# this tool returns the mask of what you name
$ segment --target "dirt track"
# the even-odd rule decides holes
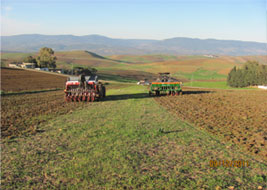
[[[192,89],[186,88],[183,96],[165,96],[154,98],[157,102],[175,114],[182,119],[190,122],[197,126],[206,130],[213,134],[221,136],[226,142],[232,142],[242,147],[253,155],[265,160],[267,159],[267,149],[266,145],[267,139],[267,94],[265,91],[249,90],[218,90],[196,89]]]

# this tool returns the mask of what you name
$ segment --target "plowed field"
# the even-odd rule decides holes
[[[11,95],[1,97],[1,129],[2,137],[6,138],[6,137],[10,138],[21,135],[33,134],[37,132],[42,132],[38,129],[38,125],[42,123],[53,119],[60,115],[62,115],[71,112],[76,109],[82,108],[91,104],[92,103],[86,102],[66,102],[64,98],[64,94],[63,89],[59,91],[46,92],[29,94]],[[106,86],[107,91],[110,89],[125,88],[128,84],[115,83]]]
[[[51,119],[63,114],[70,112],[74,109],[86,105],[81,103],[66,103],[64,99],[64,91],[57,91],[55,92],[50,92],[31,94],[5,96],[1,98],[1,127],[2,137],[12,137],[17,136],[23,134],[30,134],[40,132],[38,129],[38,125],[43,122]]]
[[[47,89],[64,88],[64,85],[67,77],[54,74],[40,72],[27,70],[19,69],[5,68],[1,68],[1,89],[5,92],[10,92],[8,91],[16,92],[23,91],[40,90]]]
[[[211,133],[220,136],[226,142],[231,142],[238,145],[255,156],[260,159],[267,160],[267,149],[266,145],[267,139],[267,92],[263,91],[251,91],[231,90],[233,91],[219,90],[214,91],[198,89],[184,89],[185,92],[183,96],[163,96],[155,98],[158,103],[177,115],[180,118],[194,124],[194,125]]]

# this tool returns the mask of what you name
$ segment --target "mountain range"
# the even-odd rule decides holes
[[[29,34],[22,34],[24,35],[5,36],[1,36],[1,52],[37,52],[41,48],[46,46],[52,48],[56,51],[84,50],[91,51],[102,55],[129,54],[164,54],[187,55],[199,55],[204,54],[241,56],[242,55],[267,55],[267,43],[252,42],[229,40],[203,39],[178,37],[162,40],[131,39],[116,39],[98,35],[87,35],[83,36],[65,35],[51,35]]]

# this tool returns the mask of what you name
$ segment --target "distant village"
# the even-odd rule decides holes
[[[204,57],[213,58],[218,58],[220,56],[214,55],[203,55]]]
[[[10,63],[8,66],[12,68],[20,68],[29,69],[33,69],[41,71],[53,72],[63,74],[68,74],[67,71],[66,71],[63,69],[46,68],[42,68],[36,67],[36,64],[34,63],[27,63],[24,62],[20,63]]]

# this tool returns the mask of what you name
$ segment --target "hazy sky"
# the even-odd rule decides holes
[[[251,41],[266,42],[266,27],[267,23],[266,12],[266,0],[164,0],[79,0],[1,0],[1,35],[30,34],[64,34],[83,35],[96,34],[103,35],[114,38],[145,39],[163,39],[175,37],[189,37],[205,39],[209,38]]]

